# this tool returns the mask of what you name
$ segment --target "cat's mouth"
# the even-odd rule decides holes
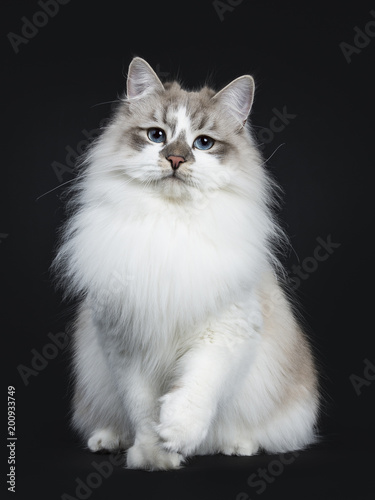
[[[169,179],[173,181],[173,180],[177,182],[179,181],[182,182],[186,180],[179,174],[175,171],[165,176],[163,176],[162,180],[164,180]]]

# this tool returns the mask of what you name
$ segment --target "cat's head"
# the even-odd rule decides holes
[[[252,105],[254,92],[254,81],[250,75],[240,76],[218,92],[204,86],[200,91],[185,91],[176,81],[163,84],[148,63],[137,56],[131,62],[128,73],[126,97],[122,101],[110,128],[105,135],[112,140],[111,150],[116,149],[116,168],[122,168],[125,175],[134,182],[147,186],[170,199],[179,199],[189,197],[195,192],[212,192],[227,188],[232,184],[241,183],[237,173],[244,163],[251,164],[251,155],[258,155],[253,147],[251,135],[245,126]]]

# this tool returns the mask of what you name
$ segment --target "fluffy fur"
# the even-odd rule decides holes
[[[218,93],[206,87],[197,92],[184,91],[177,82],[162,84],[145,60],[135,57],[129,68],[127,92],[110,124],[88,152],[74,198],[73,214],[64,228],[61,245],[54,264],[56,272],[67,293],[81,298],[74,334],[74,424],[92,451],[127,449],[127,467],[151,470],[178,468],[186,457],[196,454],[252,455],[261,449],[271,452],[284,452],[301,448],[313,441],[318,405],[316,374],[308,344],[299,327],[277,277],[274,244],[282,237],[271,211],[273,188],[246,122],[253,100],[254,82],[250,76],[239,77]],[[193,145],[198,136],[208,136],[215,140],[213,147],[205,151]],[[149,139],[147,131],[157,127],[165,132],[165,140],[159,144]],[[168,155],[180,155],[185,161],[174,171]]]

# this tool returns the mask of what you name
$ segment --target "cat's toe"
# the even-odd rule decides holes
[[[127,468],[132,469],[141,469],[150,471],[161,470],[171,470],[180,468],[182,464],[183,458],[179,453],[168,451],[159,446],[148,446],[140,444],[134,444],[127,452]]]
[[[116,450],[125,449],[126,445],[124,441],[120,436],[110,429],[101,429],[95,431],[88,440],[87,445],[91,452],[111,452]]]
[[[162,404],[160,414],[160,422],[155,429],[161,440],[164,448],[168,450],[181,453],[185,456],[191,455],[207,435],[209,428],[209,422],[210,412],[205,410],[205,408],[199,408],[192,404],[187,404],[188,400],[183,392],[176,391],[162,397],[160,400]]]
[[[259,451],[259,446],[251,440],[245,439],[236,443],[223,446],[220,452],[226,455],[249,456],[255,455]]]

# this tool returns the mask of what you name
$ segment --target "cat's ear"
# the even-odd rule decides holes
[[[236,120],[242,124],[245,124],[252,106],[254,96],[255,84],[253,78],[249,75],[244,75],[234,80],[212,97],[213,99],[219,101],[233,115]]]
[[[143,59],[139,57],[135,57],[131,62],[129,66],[127,82],[127,96],[129,99],[138,98],[157,90],[164,90],[163,85],[157,75],[148,63]]]

